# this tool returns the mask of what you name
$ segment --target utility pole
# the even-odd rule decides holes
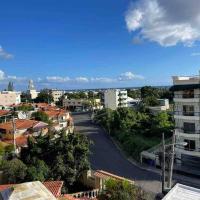
[[[174,161],[175,147],[175,132],[173,131],[171,150],[170,157],[169,172],[168,183],[168,187],[170,190],[172,186],[172,182],[173,170]]]
[[[14,153],[16,153],[16,140],[15,140],[16,126],[14,116],[12,118],[13,134],[13,138],[14,142],[13,140],[14,148]]]
[[[162,193],[165,193],[165,136],[163,132],[162,134],[162,154],[163,152],[162,159]]]

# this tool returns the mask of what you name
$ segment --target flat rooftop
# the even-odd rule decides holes
[[[180,184],[176,184],[167,194],[162,200],[200,200],[200,189],[199,189],[192,187]]]

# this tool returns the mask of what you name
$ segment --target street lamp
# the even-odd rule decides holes
[[[168,189],[171,189],[172,185],[173,168],[174,162],[175,146],[177,145],[182,146],[186,146],[187,144],[187,142],[185,142],[175,143],[175,133],[173,130],[172,144],[167,144],[166,146],[165,141],[165,137],[163,132],[162,135],[162,151],[163,155],[162,172],[162,193],[166,192],[165,191],[165,157],[166,151],[165,153],[166,147],[170,147],[171,145],[172,149],[172,150],[170,154],[169,172],[168,179]]]

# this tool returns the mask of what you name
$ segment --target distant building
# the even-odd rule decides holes
[[[63,107],[67,108],[66,109],[78,111],[84,111],[82,110],[86,109],[87,105],[86,104],[87,101],[83,99],[63,99]],[[89,101],[88,103],[90,103]]]
[[[21,103],[21,92],[11,91],[3,91],[1,92],[0,93],[0,104],[1,106],[5,106],[16,105]]]
[[[165,111],[169,109],[170,108],[169,104],[169,100],[167,99],[158,99],[159,105],[157,106],[152,106],[148,107],[150,111],[153,115],[155,115],[163,111]]]
[[[134,99],[130,97],[127,97],[127,106],[130,107],[136,107],[140,104],[141,100],[142,99]]]
[[[52,90],[51,91],[53,98],[54,102],[58,102],[60,99],[65,93],[65,91],[61,90],[54,89]]]
[[[173,85],[171,89],[174,93],[174,114],[175,124],[176,130],[175,128],[176,141],[177,143],[182,142],[187,142],[186,146],[181,148],[177,147],[175,148],[176,152],[176,156],[177,160],[176,161],[181,164],[181,170],[187,167],[190,170],[195,167],[199,170],[200,162],[200,76],[189,76],[185,77],[179,76],[173,76]]]
[[[113,89],[109,89],[104,92],[104,104],[105,108],[109,108],[113,110],[117,109],[119,107],[125,107],[129,106],[127,104],[127,90]]]
[[[29,80],[28,91],[27,89],[27,94],[30,95],[31,100],[32,99],[36,99],[38,95],[39,92],[37,92],[34,86],[33,81],[34,80]]]

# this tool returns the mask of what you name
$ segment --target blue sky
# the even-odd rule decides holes
[[[139,0],[135,1],[123,0],[54,0],[21,0],[15,1],[7,0],[1,2],[0,23],[0,89],[4,88],[9,80],[13,81],[17,88],[22,89],[26,89],[28,80],[33,79],[37,88],[49,87],[66,89],[77,88],[114,87],[153,85],[167,85],[171,84],[171,75],[192,75],[197,74],[200,67],[200,50],[199,43],[200,35],[199,11],[194,9],[200,6],[198,0],[170,0],[165,4],[160,3],[161,0]],[[189,6],[186,2],[190,2]],[[179,10],[175,8],[179,6]]]

